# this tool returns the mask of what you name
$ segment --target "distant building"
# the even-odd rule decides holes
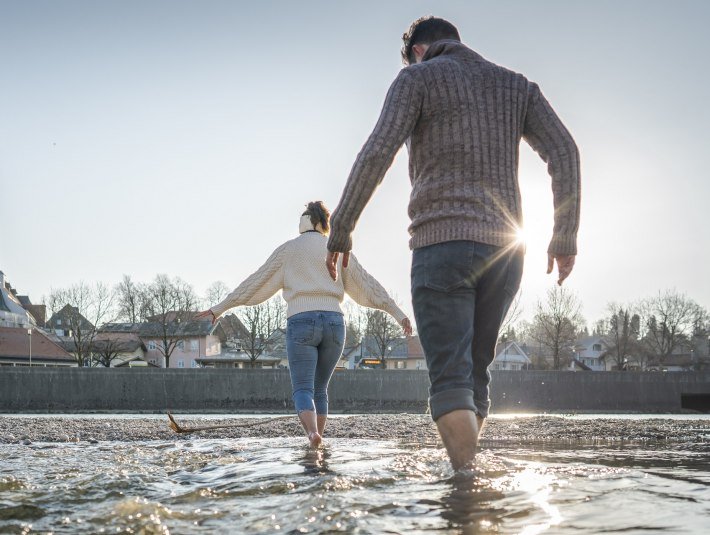
[[[223,347],[231,349],[241,350],[244,342],[250,335],[243,323],[234,313],[219,317],[218,327],[215,331],[220,338]]]
[[[83,332],[92,332],[95,326],[89,321],[79,312],[78,308],[67,304],[61,309],[53,314],[47,323],[47,327],[56,333],[59,337],[72,338],[74,328],[80,327]]]
[[[496,355],[491,365],[491,369],[496,370],[502,370],[515,371],[528,370],[531,366],[532,362],[524,350],[514,341],[507,342],[498,344],[496,351]]]
[[[271,355],[267,353],[261,354],[253,363],[248,354],[243,351],[227,351],[217,355],[209,356],[196,359],[201,367],[210,368],[238,368],[242,369],[259,368],[269,368],[274,369],[283,366],[281,357]]]
[[[392,354],[387,357],[386,362],[386,369],[403,370],[427,370],[426,361],[424,351],[418,335],[414,335],[401,340],[403,341],[393,349]]]
[[[597,335],[582,338],[577,341],[574,347],[574,356],[570,364],[570,369],[573,370],[579,369],[587,371],[606,371],[607,367],[606,354],[609,348],[607,340],[604,336]]]
[[[140,364],[134,364],[142,361],[144,366],[150,365],[146,359],[147,348],[145,344],[138,334],[129,332],[99,332],[96,336],[91,345],[91,350],[95,354],[104,358],[100,359],[104,361],[111,358],[110,367],[121,367],[129,363],[134,363],[133,367]],[[92,365],[97,366],[96,361]]]
[[[24,328],[6,327],[0,327],[0,366],[29,366],[54,367],[73,367],[77,366],[75,358],[40,329],[33,327]]]
[[[18,298],[17,293],[7,280],[4,273],[0,270],[0,327],[15,328],[27,328],[37,325],[37,321],[29,311],[21,305],[24,300],[28,305],[31,305],[27,296],[19,296],[23,299]]]
[[[427,370],[426,363],[423,349],[418,336],[399,338],[391,341],[388,345],[385,357],[385,368],[389,370]],[[359,345],[349,348],[349,353],[346,368],[382,368],[380,349],[373,337],[366,336]]]
[[[208,320],[189,320],[180,322],[173,322],[168,327],[171,340],[176,341],[176,346],[170,356],[170,368],[198,368],[202,358],[219,355],[221,351],[221,342],[216,333],[216,326]],[[148,363],[161,367],[165,367],[165,358],[161,350],[163,342],[162,337],[162,324],[149,321],[141,323],[118,323],[106,324],[99,329],[99,333],[103,336],[109,333],[136,334],[145,346],[144,358]]]

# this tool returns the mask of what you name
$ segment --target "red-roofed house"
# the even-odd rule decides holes
[[[16,328],[0,327],[0,366],[30,366],[56,366],[77,366],[76,361],[72,355],[51,339],[41,330],[35,327],[23,328]]]

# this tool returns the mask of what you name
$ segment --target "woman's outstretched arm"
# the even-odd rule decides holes
[[[283,287],[283,269],[287,250],[289,242],[286,242],[275,250],[267,260],[258,270],[248,277],[222,301],[201,314],[205,316],[212,314],[215,320],[230,308],[246,305],[256,305],[270,298]]]

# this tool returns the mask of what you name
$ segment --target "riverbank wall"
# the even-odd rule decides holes
[[[7,367],[0,369],[0,412],[159,412],[167,410],[201,413],[270,412],[290,412],[292,407],[289,370],[243,369],[156,369],[48,368]],[[689,372],[667,373],[616,372],[492,371],[491,395],[493,412],[681,412],[685,410],[710,411],[710,374]],[[423,412],[427,410],[428,376],[425,371],[403,370],[336,370],[330,385],[330,407],[333,412]]]

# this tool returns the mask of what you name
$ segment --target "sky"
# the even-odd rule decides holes
[[[176,1],[0,1],[0,268],[14,287],[37,303],[52,290],[82,281],[115,284],[126,274],[146,283],[160,273],[182,277],[202,295],[210,284],[221,279],[231,288],[257,269],[277,246],[297,235],[299,217],[306,202],[319,199],[335,209],[354,159],[377,120],[387,90],[400,68],[401,35],[415,18],[432,13],[456,24],[465,43],[486,58],[535,80],[576,139],[582,158],[582,205],[577,264],[565,286],[577,294],[590,324],[603,316],[609,302],[628,303],[673,288],[710,309],[710,177],[708,172],[710,57],[710,3],[703,1],[417,1],[298,2]],[[407,151],[403,148],[361,217],[354,235],[354,253],[410,314]],[[552,199],[545,164],[522,142],[520,172],[527,250],[521,302],[523,318],[530,318],[555,279],[546,273],[546,249],[552,232]]]

